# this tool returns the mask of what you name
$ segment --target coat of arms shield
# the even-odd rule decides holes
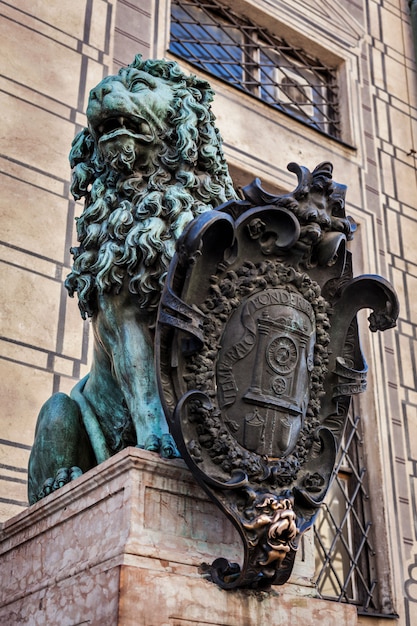
[[[331,482],[337,446],[342,434],[351,395],[363,391],[366,385],[366,365],[359,345],[356,311],[367,306],[374,310],[369,318],[371,330],[384,330],[395,325],[399,304],[389,283],[376,275],[353,278],[351,255],[346,246],[355,231],[355,223],[345,215],[345,187],[332,181],[332,165],[324,162],[312,171],[294,164],[288,166],[299,178],[294,192],[277,197],[264,191],[257,180],[243,190],[242,201],[232,201],[195,219],[182,236],[170,268],[160,305],[157,330],[157,365],[160,393],[171,430],[182,456],[201,485],[237,527],[244,543],[244,560],[239,566],[219,557],[210,568],[211,578],[223,588],[243,587],[264,588],[272,584],[282,584],[289,578],[301,535],[312,524]]]

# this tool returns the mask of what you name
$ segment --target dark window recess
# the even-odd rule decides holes
[[[379,605],[374,546],[374,529],[370,518],[369,503],[369,495],[366,478],[366,469],[363,457],[363,444],[360,423],[360,418],[350,412],[334,475],[334,481],[314,527],[314,536],[316,551],[316,588],[321,598],[358,605],[358,612],[371,615],[380,613],[381,609]]]
[[[336,138],[340,138],[337,73],[335,69],[325,65],[302,50],[293,46],[243,17],[238,15],[216,0],[172,0],[170,51],[198,67],[298,119],[320,131]]]

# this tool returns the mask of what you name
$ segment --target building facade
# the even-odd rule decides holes
[[[67,156],[74,134],[85,125],[85,111],[89,90],[104,76],[131,62],[137,52],[146,57],[176,59],[185,70],[206,77],[216,93],[213,107],[224,142],[224,149],[236,186],[247,184],[257,175],[269,191],[291,191],[297,184],[286,165],[292,160],[311,169],[324,160],[333,162],[335,180],[348,186],[347,211],[358,225],[352,246],[355,274],[377,273],[391,280],[400,299],[400,316],[397,330],[371,336],[366,331],[366,315],[362,321],[363,349],[370,367],[368,391],[356,401],[351,422],[357,449],[340,462],[339,481],[348,498],[333,497],[341,509],[329,508],[330,525],[340,530],[339,542],[355,543],[352,521],[341,524],[352,497],[351,479],[362,494],[359,541],[373,558],[357,570],[354,546],[336,553],[323,525],[316,532],[318,573],[323,561],[332,564],[334,575],[322,573],[320,595],[358,604],[362,624],[378,624],[384,615],[402,626],[413,626],[417,612],[417,405],[415,348],[417,336],[417,200],[416,161],[417,73],[408,0],[208,0],[63,0],[59,3],[27,2],[0,2],[2,62],[1,205],[0,398],[0,520],[6,520],[26,507],[26,469],[38,411],[53,391],[68,391],[89,370],[89,322],[82,322],[75,301],[69,299],[62,283],[71,265],[69,249],[76,242],[74,218],[83,209],[69,194],[70,173]],[[366,576],[365,597],[360,597],[361,576]],[[351,506],[355,518],[359,507]]]

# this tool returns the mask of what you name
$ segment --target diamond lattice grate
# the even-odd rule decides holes
[[[374,552],[372,540],[373,529],[367,506],[369,496],[366,484],[366,469],[363,462],[363,445],[360,426],[360,418],[349,414],[345,433],[334,474],[334,480],[326,501],[314,527],[314,534],[316,550],[316,587],[320,597],[355,604],[364,611],[369,612],[378,611],[378,601],[376,597],[377,580],[375,575]]]

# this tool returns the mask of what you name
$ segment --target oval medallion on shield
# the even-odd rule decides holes
[[[225,422],[233,424],[233,435],[242,446],[259,454],[271,457],[282,457],[288,455],[294,448],[304,421],[309,400],[310,374],[312,367],[315,339],[315,318],[312,306],[293,285],[289,288],[278,287],[266,289],[243,299],[224,329],[217,365],[217,384],[219,404],[224,411]]]

